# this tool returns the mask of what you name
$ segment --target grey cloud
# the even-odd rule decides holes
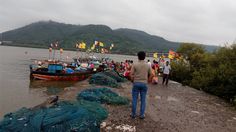
[[[0,0],[0,32],[6,31],[26,25],[39,20],[51,20],[74,24],[106,24],[114,29],[123,27],[143,30],[151,34],[161,36],[169,40],[183,42],[193,42],[218,45],[229,41],[230,43],[236,39],[236,19],[235,15],[236,11],[236,1],[232,0],[156,0],[17,0]]]

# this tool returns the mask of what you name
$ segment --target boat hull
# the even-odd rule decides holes
[[[91,75],[95,73],[94,72],[90,72],[74,73],[56,73],[40,72],[35,71],[31,72],[31,79],[41,80],[56,81],[81,81],[86,79],[91,76]]]

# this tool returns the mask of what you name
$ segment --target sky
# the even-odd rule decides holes
[[[49,20],[71,24],[78,24],[82,25],[93,24],[105,24],[113,29],[122,28],[129,28],[141,30],[153,35],[160,36],[170,41],[183,42],[192,42],[213,45],[223,45],[227,43],[232,43],[236,41],[236,0],[0,0],[0,32],[4,32],[10,30],[24,26],[33,22]]]

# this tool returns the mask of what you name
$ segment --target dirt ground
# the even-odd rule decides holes
[[[156,85],[149,85],[147,97],[146,116],[144,120],[138,119],[140,118],[132,119],[130,118],[131,104],[123,106],[103,105],[108,109],[109,113],[108,117],[101,125],[101,131],[105,131],[114,132],[119,131],[156,132],[236,132],[236,110],[231,106],[223,100],[215,96],[210,95],[201,91],[188,87],[172,81],[170,81],[168,87],[160,84]],[[88,87],[95,87],[90,85],[89,85],[87,81],[77,83],[75,86],[64,89],[66,91],[60,94],[60,99],[65,100],[74,100],[78,92]],[[121,95],[128,97],[131,101],[131,92],[132,84],[129,82],[122,84],[122,88],[116,89],[112,89]],[[139,108],[137,112],[139,112]]]

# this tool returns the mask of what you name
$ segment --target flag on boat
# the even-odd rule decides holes
[[[111,51],[113,49],[114,45],[115,44],[111,44],[110,49]]]
[[[59,46],[59,42],[58,41],[54,43],[51,43],[50,46],[52,48],[57,48]]]
[[[91,48],[91,50],[94,50],[95,48],[95,44],[93,44]]]
[[[59,45],[59,42],[57,41],[55,44],[56,49]]]
[[[104,47],[104,44],[101,42],[99,42],[99,46],[102,47]]]
[[[156,60],[158,57],[158,53],[157,52],[153,54],[153,56]]]
[[[175,52],[171,50],[169,50],[168,58],[173,59],[175,58]]]
[[[95,47],[97,45],[99,45],[99,43],[100,42],[96,41],[94,43]]]
[[[79,43],[78,48],[81,49],[86,49],[86,44],[84,42],[80,42],[82,43]]]
[[[82,42],[81,44],[81,48],[84,49],[86,49],[86,43]]]

